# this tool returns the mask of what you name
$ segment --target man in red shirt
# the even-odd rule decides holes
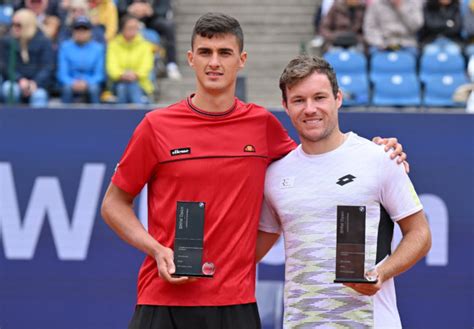
[[[247,329],[260,328],[260,321],[255,300],[255,256],[256,240],[266,167],[273,161],[282,157],[296,146],[278,120],[264,108],[254,104],[246,104],[234,97],[237,73],[245,64],[248,55],[243,49],[243,35],[239,22],[228,15],[210,13],[202,16],[195,25],[192,38],[192,48],[188,53],[188,61],[196,76],[196,92],[184,100],[166,108],[148,113],[136,129],[119,163],[103,201],[102,215],[107,223],[124,241],[148,254],[139,272],[137,306],[129,328],[192,329]],[[177,203],[181,201],[205,203],[204,244],[202,261],[214,264],[215,272],[212,278],[193,279],[188,277],[172,277],[176,269],[173,259],[173,245],[175,236]],[[148,232],[144,229],[133,210],[133,200],[146,183],[148,186]]]

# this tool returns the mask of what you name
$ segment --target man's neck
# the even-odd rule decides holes
[[[205,92],[201,92],[198,90],[192,99],[192,103],[197,107],[205,111],[212,112],[226,112],[231,108],[234,103],[234,89],[228,92],[216,94],[212,94]]]
[[[336,149],[343,144],[347,137],[347,135],[343,133],[338,129],[336,131],[326,138],[315,142],[311,141],[305,139],[300,137],[303,151],[307,154],[314,155],[318,155],[330,152]]]

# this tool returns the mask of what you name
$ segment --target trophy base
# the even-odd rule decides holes
[[[374,280],[370,281],[366,279],[359,279],[351,278],[343,279],[345,278],[334,279],[334,283],[356,283],[371,284],[375,284],[379,281],[378,280]]]

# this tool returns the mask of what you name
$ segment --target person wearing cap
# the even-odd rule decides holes
[[[79,16],[72,22],[72,38],[60,44],[58,55],[58,66],[57,77],[61,87],[61,99],[63,103],[72,103],[74,99],[74,95],[83,95],[87,96],[90,103],[100,103],[101,83],[105,80],[104,63],[105,50],[103,45],[91,39],[92,37],[92,25],[89,19],[85,16]]]
[[[58,36],[58,44],[72,37],[72,25],[75,19],[80,16],[84,16],[89,17],[89,5],[87,0],[70,0],[62,23],[60,29]],[[100,25],[92,25],[92,39],[100,43],[105,44],[105,30],[104,26]]]

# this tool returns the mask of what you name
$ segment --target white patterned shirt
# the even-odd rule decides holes
[[[393,279],[385,281],[378,293],[371,297],[359,294],[354,290],[335,282],[337,205],[366,207],[365,248],[365,271],[373,268],[389,255],[394,222],[422,210],[422,206],[410,180],[403,167],[389,158],[389,154],[384,152],[383,147],[353,133],[348,133],[346,141],[335,150],[319,155],[307,155],[300,146],[282,159],[272,164],[267,171],[265,185],[265,197],[259,229],[271,233],[283,233],[285,244],[285,301],[284,328],[402,328],[396,304],[395,288]]]

